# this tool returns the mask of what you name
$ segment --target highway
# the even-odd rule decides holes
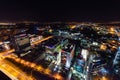
[[[18,58],[13,54],[12,54],[15,50],[16,49],[12,49],[7,51],[1,52],[0,53],[0,70],[13,80],[34,80],[36,79],[31,76],[27,74],[17,67],[17,66],[10,62],[4,59],[7,57],[11,58],[17,60],[15,61],[19,60],[19,58]],[[50,36],[46,38],[45,38],[34,43],[34,45],[38,44],[53,37],[54,36]],[[44,69],[40,66],[36,66],[36,69],[39,71],[41,71],[42,68],[42,71],[45,70],[45,73],[48,74],[49,70],[48,69]],[[32,62],[31,65],[27,65],[32,67],[33,67],[36,65],[33,63]],[[20,63],[21,62],[25,60],[22,60],[20,58]],[[29,62],[26,61],[26,66],[28,62],[29,64],[30,62]],[[24,63],[23,65],[25,65]]]
[[[0,62],[0,70],[10,77],[11,79],[16,80],[29,80],[27,79],[31,80],[34,80],[34,78],[33,78],[30,76],[29,76],[26,74],[21,70],[11,63],[7,62],[4,60],[1,62],[5,62],[1,64]]]
[[[21,70],[18,68],[16,67],[18,66],[16,66],[10,62],[6,60],[5,59],[6,56],[3,56],[5,52],[4,52],[0,54],[0,70],[4,73],[9,77],[14,80],[29,80],[27,79],[32,80],[34,80],[34,78],[33,78],[30,76],[29,76]],[[7,50],[6,52],[8,52]]]

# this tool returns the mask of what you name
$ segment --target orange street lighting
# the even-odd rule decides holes
[[[115,34],[115,30],[112,26],[110,29],[110,32],[111,34]]]
[[[53,75],[54,78],[58,80],[64,80],[62,76],[58,73],[57,73]]]
[[[107,77],[103,76],[102,79],[103,80],[109,80]]]
[[[26,65],[30,65],[30,62],[26,61],[25,64]]]
[[[35,46],[35,44],[39,44],[40,43],[53,37],[54,36],[50,36],[41,40],[39,40],[33,43]]]
[[[50,29],[49,32],[52,32],[54,30]]]
[[[42,66],[38,66],[35,68],[39,71],[40,71],[44,70]]]
[[[44,73],[46,74],[50,74],[51,72],[52,71],[48,68],[46,69],[45,69]]]
[[[74,25],[69,27],[71,28],[72,29],[73,29],[77,26]]]
[[[30,67],[32,67],[32,68],[36,66],[36,64],[32,63],[31,62]]]
[[[115,31],[113,27],[111,27],[110,30],[112,32],[114,32]]]
[[[23,60],[21,60],[21,64],[24,64],[26,62]]]
[[[12,49],[4,52],[0,52],[0,54],[11,53],[15,51],[15,49]]]
[[[17,62],[20,62],[20,58],[18,58],[14,60]]]
[[[102,50],[106,50],[107,48],[107,46],[103,44],[100,46],[101,51]]]

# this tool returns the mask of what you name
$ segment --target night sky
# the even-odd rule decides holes
[[[1,0],[0,5],[0,21],[27,21],[25,20],[32,21],[48,22],[59,21],[80,21],[78,22],[85,21],[115,21],[120,20],[120,4],[114,0],[114,2],[110,1],[106,2],[98,1],[98,0],[90,2],[92,0],[82,0],[84,1],[79,0],[79,2],[75,1],[76,0],[70,1],[71,0],[67,1],[68,0],[61,1],[55,0],[57,1],[48,0],[50,1],[45,0],[41,1],[42,0],[14,0],[16,1],[10,0]]]

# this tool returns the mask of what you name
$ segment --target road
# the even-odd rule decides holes
[[[47,37],[41,40],[39,40],[33,43],[35,45],[40,43],[53,37],[54,36],[50,36],[48,37]]]
[[[94,55],[92,54],[87,57],[89,57],[89,61],[88,59],[87,64],[89,67],[86,67],[86,80],[92,80],[90,76],[91,72],[91,68],[92,68],[91,64],[94,57]]]
[[[3,58],[7,57],[2,55],[4,55],[4,52],[0,54],[0,70],[7,75],[9,75],[7,76],[14,80],[29,80],[27,79],[32,80],[34,80],[34,78],[33,78],[30,76],[29,76],[26,74],[21,70],[15,66],[15,65],[8,61]],[[8,52],[7,50],[6,52]]]
[[[0,62],[0,70],[2,71],[12,79],[15,80],[29,80],[27,79],[31,80],[35,80],[34,79],[26,74],[14,65],[10,63],[5,61],[6,60],[2,60],[2,65]],[[4,62],[4,63],[3,64],[3,62]]]
[[[7,57],[11,58],[16,56],[11,53],[15,51],[15,49],[12,49],[7,51],[1,52],[0,53],[0,70],[11,78],[11,79],[16,80],[35,80],[32,76],[28,76],[26,73],[21,70],[16,66],[10,62],[6,60],[5,61],[5,57]],[[50,36],[46,38],[45,38],[34,43],[35,44],[33,45],[38,44],[53,37],[54,36]],[[17,60],[17,57],[16,58]]]

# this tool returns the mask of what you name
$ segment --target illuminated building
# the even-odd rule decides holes
[[[120,47],[119,47],[115,57],[113,63],[113,67],[115,65],[119,65],[120,61],[120,56],[119,58],[120,54]]]
[[[67,58],[66,65],[65,64],[66,68],[70,68],[72,58],[74,57],[75,46],[74,46],[71,52],[69,53],[71,54],[67,54]]]
[[[57,57],[57,65],[60,65],[61,61],[61,53],[60,51]]]
[[[13,37],[11,43],[12,41],[13,47],[14,47],[16,52],[18,56],[20,56],[22,52],[26,52],[30,50],[31,49],[30,46],[30,40],[27,34],[23,33],[19,33],[21,34],[18,34]]]
[[[86,62],[89,52],[87,51],[89,50],[83,49],[82,49],[81,54],[83,57]]]

